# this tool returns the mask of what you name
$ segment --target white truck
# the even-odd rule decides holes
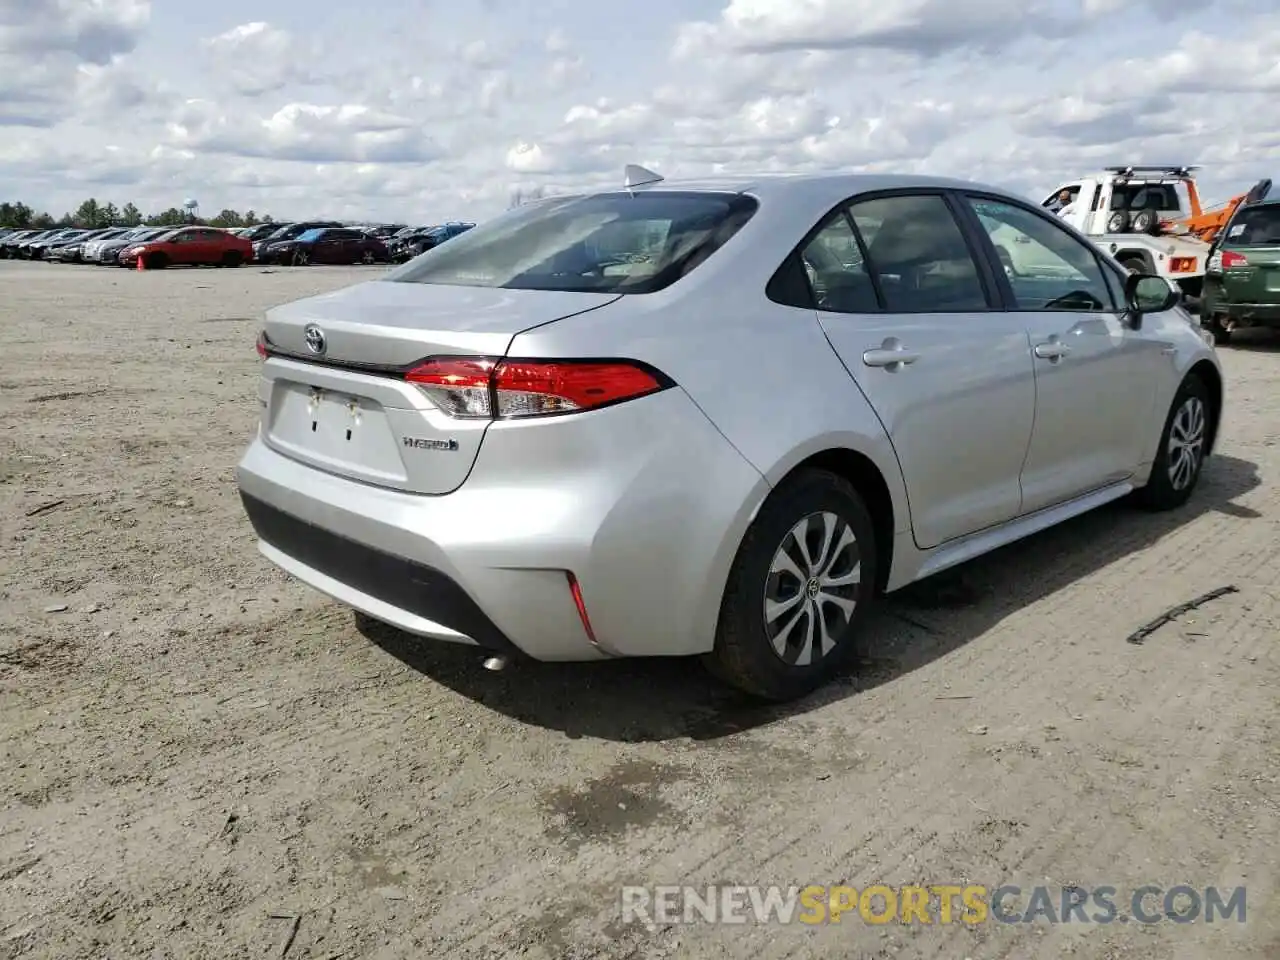
[[[1203,214],[1193,172],[1194,166],[1116,166],[1059,186],[1041,204],[1090,238],[1100,249],[1131,271],[1160,275],[1177,284],[1189,298],[1200,296],[1210,246],[1185,229],[1179,234],[1177,222]]]

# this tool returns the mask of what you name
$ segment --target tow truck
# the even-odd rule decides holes
[[[1130,271],[1163,276],[1181,288],[1187,298],[1199,298],[1211,244],[1186,226],[1184,220],[1199,222],[1207,216],[1196,185],[1193,166],[1154,165],[1109,166],[1102,171],[1057,187],[1041,204],[1090,238],[1099,248]]]

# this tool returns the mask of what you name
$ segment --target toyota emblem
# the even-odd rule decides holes
[[[311,324],[306,327],[304,331],[304,336],[306,345],[309,351],[316,355],[324,355],[326,348],[326,338],[324,333],[318,326]]]

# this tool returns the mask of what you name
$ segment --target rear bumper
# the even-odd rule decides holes
[[[241,491],[242,504],[259,539],[260,550],[269,559],[303,581],[376,618],[397,622],[416,633],[477,645],[500,652],[516,652],[515,646],[450,575],[427,565],[375,549],[302,520]]]
[[[678,388],[605,410],[535,423],[506,422],[491,426],[467,481],[450,495],[411,494],[349,480],[305,465],[274,450],[259,436],[253,440],[236,470],[239,487],[264,556],[302,581],[344,604],[414,634],[552,661],[592,660],[611,656],[688,655],[711,650],[725,578],[751,514],[768,485]],[[586,632],[569,586],[568,572],[578,580],[596,642]]]
[[[1233,321],[1247,323],[1251,325],[1280,325],[1280,304],[1225,303],[1219,302],[1213,305],[1213,313],[1224,316]]]

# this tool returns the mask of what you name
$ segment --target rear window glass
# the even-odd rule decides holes
[[[388,275],[387,280],[398,282],[579,292],[649,293],[668,286],[704,260],[748,221],[758,207],[755,199],[739,194],[666,191],[644,191],[557,198],[525,205],[468,230]]]
[[[296,238],[302,242],[312,242],[318,239],[325,234],[326,230],[317,228],[304,231]]]
[[[1164,212],[1180,212],[1179,196],[1175,184],[1147,183],[1114,184],[1110,210],[1132,210],[1153,209]]]
[[[1280,205],[1271,205],[1248,208],[1237,213],[1226,230],[1225,244],[1233,247],[1242,246],[1280,246]]]

